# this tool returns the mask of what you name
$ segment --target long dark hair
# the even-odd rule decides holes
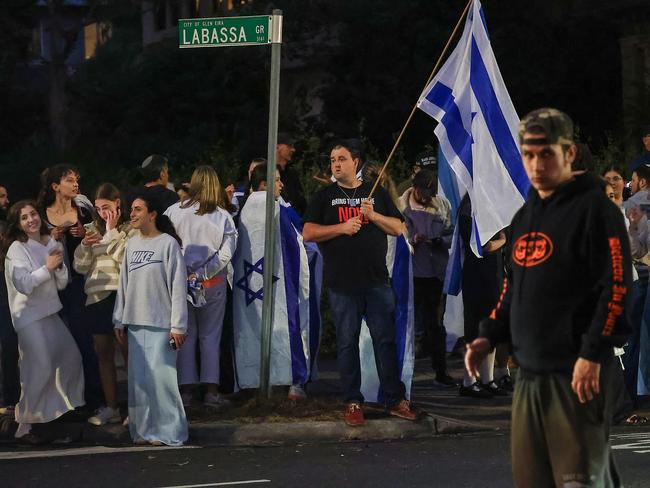
[[[64,177],[69,174],[72,173],[79,177],[79,172],[74,166],[65,164],[59,164],[45,169],[41,174],[41,189],[39,193],[37,201],[38,207],[43,212],[55,202],[56,198],[56,194],[52,186],[54,184],[59,184]],[[76,207],[73,199],[72,203],[73,207]]]
[[[159,203],[156,200],[145,194],[137,194],[133,199],[134,202],[137,198],[144,202],[148,212],[156,211],[155,226],[160,232],[168,234],[172,237],[182,246],[182,240],[178,235],[172,222],[168,216],[164,215],[164,209],[160,207]]]
[[[7,220],[5,229],[0,240],[0,264],[4,269],[4,260],[9,248],[14,241],[27,242],[28,237],[21,227],[20,219],[21,211],[28,206],[32,206],[38,213],[38,208],[35,201],[31,200],[21,200],[12,205],[8,211],[7,216]],[[39,211],[41,219],[40,235],[49,235],[49,230],[45,221]]]
[[[111,183],[107,182],[102,184],[97,188],[94,200],[101,199],[113,201],[119,200],[120,216],[118,220],[118,227],[128,220],[129,213],[119,189]],[[102,236],[106,231],[106,222],[101,217],[98,212],[94,212],[93,223]]]

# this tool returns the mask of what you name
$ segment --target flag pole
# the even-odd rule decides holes
[[[444,48],[422,90],[424,90],[436,74],[461,24],[465,18],[473,0],[469,0],[462,13]],[[386,160],[379,173],[368,198],[372,197],[378,185],[402,138],[417,108],[417,101],[412,109],[391,150]]]

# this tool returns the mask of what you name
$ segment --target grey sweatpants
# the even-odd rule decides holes
[[[571,389],[571,376],[565,373],[537,374],[520,371],[515,389],[512,408],[512,423],[511,444],[514,485],[519,488],[553,487],[564,488],[578,488],[589,487],[600,488],[619,487],[620,483],[609,445],[609,432],[611,413],[607,407],[607,386],[613,363],[609,361],[602,366],[600,375],[601,393],[585,404],[579,403],[577,396]]]

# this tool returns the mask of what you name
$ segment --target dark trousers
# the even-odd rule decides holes
[[[95,352],[91,328],[85,313],[85,306],[86,296],[84,292],[84,278],[80,275],[74,273],[68,286],[60,294],[63,309],[60,314],[70,331],[81,353],[84,373],[84,397],[87,408],[95,409],[104,404],[103,392],[100,380],[98,362]]]
[[[565,373],[533,374],[520,370],[513,398],[511,444],[514,485],[522,488],[551,487],[612,487],[621,486],[609,444],[609,432],[611,416],[608,386],[614,365],[613,359],[602,365],[600,378],[601,392],[591,401],[581,405],[571,387],[571,374]]]
[[[17,336],[14,330],[10,313],[8,306],[0,306],[0,348],[1,346],[0,360],[2,375],[2,386],[3,402],[5,406],[12,406],[18,403],[20,396],[20,384],[18,364],[19,357]]]
[[[447,373],[446,356],[446,330],[441,321],[441,316],[440,303],[442,299],[442,289],[443,285],[442,281],[436,278],[424,278],[414,277],[414,295],[415,321],[421,325],[425,335],[430,340],[431,348],[432,368],[439,375],[443,375]]]
[[[394,316],[395,302],[394,293],[390,285],[386,284],[352,293],[328,289],[331,314],[335,324],[337,338],[338,364],[345,403],[357,402],[362,403],[364,399],[360,391],[361,383],[361,374],[359,352],[359,340],[362,318],[365,318],[372,340],[378,375],[387,405],[394,405],[405,397],[405,385],[400,381],[395,338],[395,320]]]

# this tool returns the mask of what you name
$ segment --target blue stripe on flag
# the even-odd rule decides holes
[[[520,154],[502,110],[477,44],[476,40],[472,37],[471,66],[470,83],[480,107],[488,129],[494,141],[496,149],[511,178],[521,195],[526,198],[530,183],[523,167]]]
[[[452,89],[439,82],[432,87],[430,92],[426,96],[427,100],[444,110],[445,114],[442,118],[440,122],[446,129],[448,139],[454,151],[467,169],[470,176],[473,176],[473,163],[471,150],[473,141],[472,136],[465,130],[459,108],[455,101]]]
[[[280,232],[284,269],[282,270],[284,274],[287,309],[293,383],[297,385],[304,385],[308,379],[308,371],[301,338],[299,304],[300,256],[299,244],[296,238],[296,231],[291,222],[291,218],[285,207],[280,206]]]
[[[322,257],[316,244],[307,242],[306,241],[305,246],[309,261],[310,280],[309,293],[309,308],[310,312],[309,333],[310,363],[310,371],[313,375],[313,368],[318,356],[321,333],[321,318],[320,307],[322,274]]]

